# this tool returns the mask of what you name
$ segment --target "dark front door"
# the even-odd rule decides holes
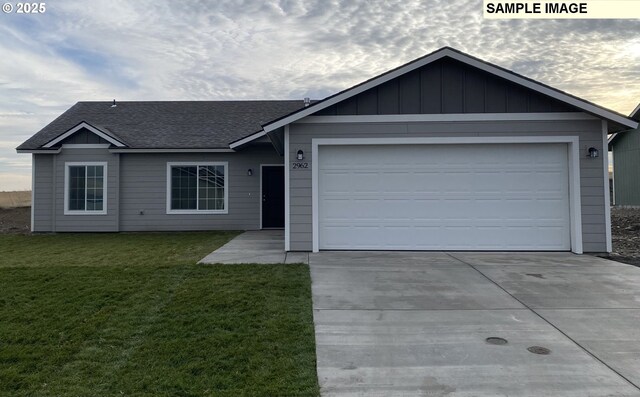
[[[262,169],[262,228],[280,228],[284,227],[284,166],[263,166]]]

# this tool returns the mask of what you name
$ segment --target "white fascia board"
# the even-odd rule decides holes
[[[547,121],[570,120],[598,120],[599,118],[583,112],[550,112],[546,113],[486,113],[442,114],[409,114],[387,115],[355,115],[333,116],[309,116],[294,123],[298,124],[317,123],[379,123],[402,122],[457,122],[480,121]]]
[[[640,102],[632,112],[631,111],[630,117],[633,117],[637,115],[640,110]]]
[[[110,149],[109,152],[114,153],[234,153],[236,150],[228,149]]]
[[[360,85],[347,90],[333,97],[301,110],[296,113],[277,121],[263,126],[264,130],[268,132],[299,120],[311,114],[335,104],[381,84],[447,56],[459,61],[515,83],[589,112],[631,128],[637,128],[639,124],[627,118],[584,101],[519,76],[515,74],[449,49],[445,48],[419,60],[406,65]]]
[[[266,135],[268,131],[264,130],[260,131],[251,135],[234,142],[229,145],[231,149],[234,149],[238,147],[248,143],[254,140]]]
[[[125,147],[126,145],[104,132],[96,128],[85,122],[81,122],[81,123],[67,131],[63,134],[55,138],[42,146],[45,148],[49,148],[60,142],[80,130],[85,128],[102,138],[106,140],[115,146],[120,147]]]
[[[27,149],[16,149],[17,154],[18,153],[22,153],[41,154],[57,154],[61,152],[61,148],[56,148],[58,149],[51,149],[47,150],[41,149],[33,149],[35,150]]]

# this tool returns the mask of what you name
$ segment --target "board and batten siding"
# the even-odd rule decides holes
[[[60,145],[69,144],[109,144],[109,142],[90,131],[84,128],[77,132],[60,142]]]
[[[604,180],[602,160],[587,158],[586,154],[589,147],[595,147],[603,154],[602,123],[598,120],[542,121],[485,121],[463,122],[415,122],[393,123],[299,123],[290,125],[289,134],[289,157],[294,161],[297,150],[303,150],[305,154],[305,162],[309,162],[309,169],[292,169],[289,163],[290,185],[290,251],[312,251],[312,169],[314,160],[312,156],[312,138],[389,138],[434,137],[531,136],[579,136],[581,203],[583,248],[585,252],[606,252]]]
[[[34,231],[39,232],[111,232],[118,231],[118,216],[119,210],[118,193],[119,155],[111,153],[106,149],[95,149],[63,148],[59,154],[34,154],[34,161]],[[107,215],[64,215],[65,201],[64,197],[65,167],[66,162],[107,162]]]
[[[199,230],[255,230],[260,228],[260,164],[283,164],[283,158],[278,155],[270,144],[250,148],[234,153],[178,153],[122,154],[121,159],[121,169],[120,188],[121,194],[120,231],[176,231]],[[167,162],[228,162],[228,214],[167,214]],[[252,169],[253,175],[247,176],[248,169]]]
[[[474,113],[515,113],[538,112],[574,112],[576,109],[559,101],[455,60],[445,58],[429,64],[321,110],[315,115],[372,115],[395,114],[451,114]]]
[[[614,173],[615,205],[628,206],[640,206],[640,129],[623,133],[616,137],[613,146],[613,157]]]

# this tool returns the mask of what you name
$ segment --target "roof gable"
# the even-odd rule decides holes
[[[94,126],[86,122],[82,121],[80,123],[45,143],[42,147],[48,149],[53,147],[71,138],[73,135],[81,133],[83,134],[87,132],[91,133],[103,140],[117,147],[123,147],[127,146],[110,132],[105,129]]]
[[[505,113],[551,112],[575,112],[576,108],[567,104],[488,73],[451,58],[444,57],[351,97],[319,111],[313,115],[356,115],[421,114]]]
[[[636,108],[631,112],[630,117],[631,118],[637,121],[640,121],[640,104],[638,104]]]
[[[313,104],[308,107],[262,126],[266,132],[271,131],[310,115],[319,113],[323,110],[377,87],[378,91],[388,82],[397,78],[410,78],[411,73],[425,66],[447,58],[461,63],[469,67],[485,72],[498,79],[512,83],[524,90],[530,90],[542,95],[553,99],[565,106],[574,107],[580,110],[613,122],[624,127],[636,128],[637,123],[622,115],[561,91],[492,64],[483,61],[448,47],[446,47],[401,66]],[[444,98],[448,93],[443,93]]]
[[[90,131],[89,129],[83,128],[74,134],[70,136],[59,142],[58,146],[62,146],[72,144],[79,144],[83,145],[90,144],[111,145],[111,143]]]

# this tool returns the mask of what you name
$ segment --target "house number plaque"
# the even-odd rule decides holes
[[[308,162],[293,162],[292,165],[292,169],[304,169],[309,168],[308,166]]]

